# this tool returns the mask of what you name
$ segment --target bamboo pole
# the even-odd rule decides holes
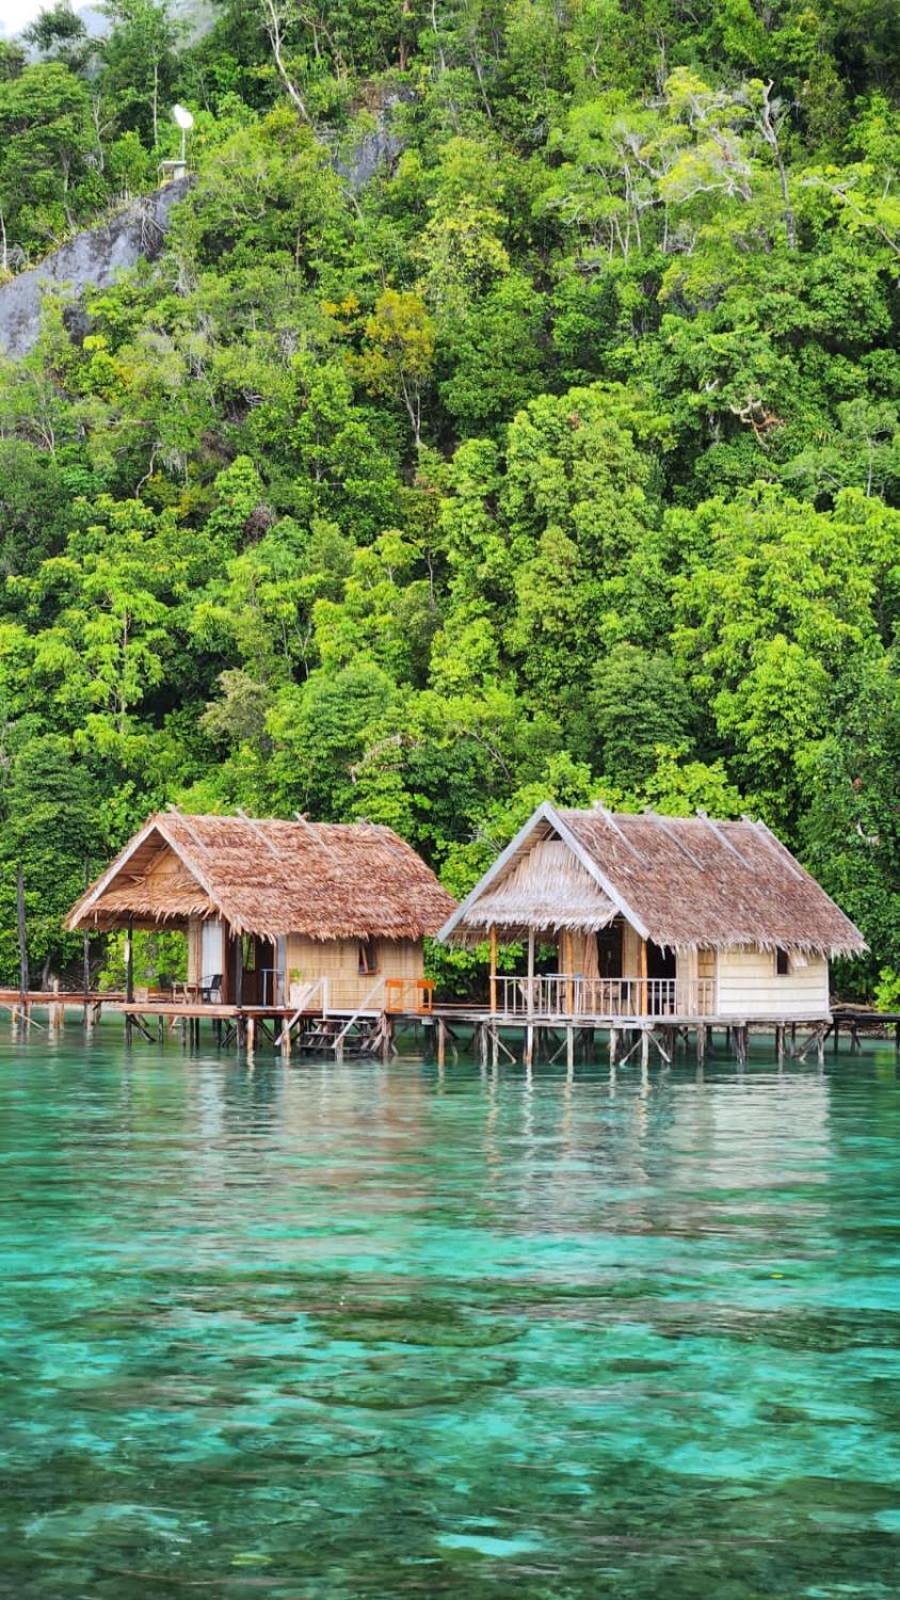
[[[30,981],[27,942],[24,875],[22,862],[17,863],[16,884],[17,932],[19,955],[20,977],[20,1003],[23,1016],[27,1014],[27,997]]]
[[[244,974],[243,959],[243,944],[242,937],[239,933],[235,938],[234,963],[235,1003],[239,1013],[236,1023],[235,1032],[236,1045],[239,1050],[244,1047],[246,1040],[246,1032],[245,1019],[240,1014],[243,1003],[243,978]]]
[[[125,952],[126,988],[126,1003],[131,1004],[134,1000],[133,940],[133,914],[129,913],[127,922]],[[126,1042],[130,1043],[132,1038],[133,1024],[131,1013],[127,1011],[125,1025]]]

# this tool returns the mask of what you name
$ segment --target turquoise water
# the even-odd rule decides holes
[[[685,1064],[644,1084],[629,1067],[611,1084],[606,1067],[487,1074],[464,1062],[439,1073],[420,1062],[279,1065],[141,1046],[126,1056],[113,1029],[88,1050],[74,1029],[64,1045],[0,1043],[0,1595],[31,1600],[114,1600],[202,1595],[311,1600],[403,1596],[742,1600],[898,1596],[900,1349],[900,1088],[892,1049],[777,1074],[762,1056],[741,1076],[730,1063]]]

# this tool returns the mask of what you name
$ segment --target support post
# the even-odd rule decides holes
[[[241,1008],[243,1003],[243,979],[244,975],[243,956],[243,941],[241,935],[235,935],[234,968],[235,1002],[236,1007]]]
[[[246,1021],[240,1013],[243,1002],[243,983],[244,975],[243,952],[243,939],[241,934],[235,934],[234,961],[234,972],[235,1004],[238,1009],[238,1015],[235,1026],[235,1042],[238,1050],[242,1049],[246,1042]]]
[[[571,931],[567,929],[562,929],[560,935],[560,963],[562,970],[566,977],[565,996],[566,1014],[574,1017],[575,1007],[575,1000],[573,974],[573,943]]]
[[[496,924],[491,924],[489,932],[490,944],[490,1008],[492,1015],[497,1015],[497,966],[498,946]]]
[[[446,1024],[442,1018],[438,1018],[437,1023],[437,1064],[440,1070],[444,1069],[446,1057]]]
[[[641,939],[639,947],[640,1004],[638,1009],[641,1015],[647,1014],[649,1009],[647,944],[645,939]]]
[[[127,923],[125,949],[126,1004],[133,1004],[134,998],[133,936],[133,914],[129,913]],[[126,1011],[125,1031],[126,1043],[131,1043],[133,1032],[133,1022],[131,1013]]]
[[[706,1025],[702,1023],[698,1023],[696,1030],[696,1058],[699,1066],[703,1066],[705,1059],[707,1039],[707,1032]]]
[[[783,1025],[777,1025],[775,1032],[776,1058],[779,1069],[783,1068],[784,1058],[784,1046],[785,1030]]]
[[[529,1023],[526,1027],[525,1031],[524,1048],[524,1064],[529,1072],[533,1064],[534,1038],[534,1027]]]
[[[566,1028],[566,1053],[567,1071],[571,1074],[574,1068],[575,1029],[570,1023]]]
[[[20,982],[20,1007],[23,1018],[27,1013],[27,996],[30,981],[27,944],[24,875],[22,864],[20,860],[17,865],[16,884],[17,933],[19,956]]]
[[[90,937],[87,924],[85,924],[82,943],[82,973],[84,998],[83,1024],[86,1032],[90,1031],[91,1025],[91,1012],[88,997],[90,990]],[[89,886],[89,867],[85,861],[84,874],[85,891]]]
[[[646,1073],[649,1063],[649,1031],[646,1027],[641,1030],[641,1043],[640,1060],[642,1073]]]
[[[614,1067],[616,1064],[618,1049],[618,1033],[615,1027],[611,1026],[609,1030],[609,1056],[610,1066]]]
[[[533,928],[529,928],[528,932],[527,955],[527,1010],[529,1017],[533,1014],[535,1008],[534,1003],[535,933]]]

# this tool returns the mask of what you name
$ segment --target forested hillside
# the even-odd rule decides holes
[[[214,28],[188,45],[163,0],[110,0],[111,31],[98,45],[60,5],[32,30],[29,52],[0,43],[0,248],[4,272],[19,271],[123,197],[154,186],[160,158],[178,153],[172,101],[192,109],[194,183],[157,262],[93,298],[72,331],[51,303],[38,350],[0,372],[0,969],[15,975],[15,861],[24,859],[34,970],[75,954],[59,933],[59,912],[150,809],[165,805],[390,822],[461,892],[539,798],[765,817],[864,929],[874,954],[842,979],[857,994],[900,965],[900,552],[897,316],[900,210],[896,187],[898,16],[894,0],[339,0],[218,0]]]

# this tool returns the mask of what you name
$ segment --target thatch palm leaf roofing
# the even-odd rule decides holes
[[[466,943],[482,937],[489,922],[519,930],[572,926],[571,886],[561,874],[555,925],[547,921],[553,910],[546,880],[547,841],[558,841],[580,868],[579,889],[591,882],[596,899],[586,906],[582,928],[601,927],[604,902],[631,923],[642,937],[668,948],[753,946],[831,955],[860,953],[867,948],[861,933],[764,824],[750,820],[715,822],[703,816],[673,818],[650,813],[633,814],[557,809],[548,803],[540,807],[440,931],[441,939]]]
[[[455,904],[417,853],[389,828],[368,824],[327,824],[222,816],[189,816],[173,811],[154,815],[70,911],[67,927],[119,927],[130,914],[139,925],[183,921],[190,915],[222,917],[234,931],[271,939],[291,932],[322,940],[353,938],[417,939],[435,933]]]

